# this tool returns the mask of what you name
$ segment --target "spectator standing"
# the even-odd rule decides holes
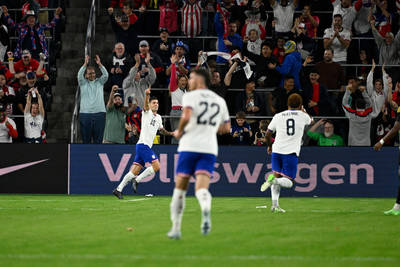
[[[89,61],[89,57],[86,55],[84,64],[80,69],[77,76],[81,92],[80,107],[80,125],[82,140],[85,145],[92,142],[98,144],[102,143],[105,125],[105,112],[106,114],[104,99],[104,85],[107,81],[109,76],[107,70],[102,64],[98,55],[97,54],[95,60],[103,75],[99,78],[96,78],[95,68],[91,66],[88,66]]]
[[[161,59],[161,60],[165,70],[166,69],[170,62],[170,58],[172,54],[172,47],[173,43],[169,38],[169,33],[167,28],[161,28],[160,31],[160,39],[159,39],[154,43],[152,47],[152,51],[158,55]]]
[[[43,53],[40,57],[40,62],[33,58],[29,50],[24,50],[22,53],[22,58],[16,62],[14,64],[13,60],[14,59],[9,57],[9,62],[10,72],[18,79],[23,76],[25,76],[27,72],[34,72],[37,76],[41,77],[47,72],[44,70],[45,58]]]
[[[190,68],[190,62],[185,56],[188,49],[187,45],[185,44],[181,41],[177,41],[175,45],[174,43],[172,48],[176,57],[176,64],[175,62],[176,67],[177,75],[188,75]],[[171,75],[172,62],[166,70],[166,75],[169,76]]]
[[[123,87],[125,99],[124,104],[126,108],[128,105],[128,97],[133,95],[136,97],[138,106],[142,109],[144,106],[145,94],[145,90],[151,86],[155,82],[156,78],[156,73],[154,69],[151,64],[150,59],[151,61],[150,53],[148,53],[144,63],[147,65],[141,66],[141,59],[139,54],[135,55],[135,59],[136,63],[131,69],[128,76],[125,79],[123,83]]]
[[[251,143],[252,132],[251,127],[246,121],[246,114],[242,111],[241,111],[236,114],[236,123],[233,124],[231,129],[232,143],[232,144],[237,145],[250,145]]]
[[[266,146],[267,143],[266,138],[267,133],[268,129],[269,121],[265,120],[261,120],[259,123],[259,131],[255,133],[253,145],[260,146]]]
[[[365,87],[360,87],[360,91],[362,92],[362,98],[357,98],[355,102],[355,108],[356,109],[352,108],[351,91],[351,85],[348,85],[345,92],[342,103],[347,118],[349,118],[349,123],[348,146],[370,146],[371,142],[370,138],[372,114],[372,106],[371,100],[366,91]]]
[[[227,89],[225,85],[222,81],[220,72],[216,70],[214,70],[212,71],[211,80],[211,85],[209,89],[213,91],[217,94],[223,98],[225,98],[227,94]]]
[[[351,34],[349,30],[345,29],[342,25],[342,15],[336,13],[334,16],[333,26],[325,30],[323,38],[324,38],[324,49],[331,48],[334,52],[333,61],[337,62],[341,64],[345,64],[347,59],[347,50],[350,44],[351,38]]]
[[[345,80],[344,73],[343,69],[339,63],[333,61],[334,51],[330,48],[324,50],[323,60],[319,62],[315,65],[316,70],[320,73],[320,83],[321,83],[328,87],[328,89],[340,89],[343,84],[344,84]]]
[[[303,87],[303,99],[305,107],[307,113],[313,116],[331,115],[331,102],[329,98],[327,88],[322,84],[319,81],[320,76],[318,71],[314,68],[309,74],[309,79]]]
[[[299,94],[299,92],[295,87],[295,81],[293,76],[291,75],[285,75],[284,78],[284,83],[283,88],[278,88],[274,90],[272,94],[273,96],[273,104],[271,108],[271,110],[274,114],[287,110],[288,104],[288,99],[291,94],[295,93]]]
[[[371,20],[371,24],[372,32],[379,50],[379,63],[389,65],[396,65],[400,62],[399,58],[400,58],[399,52],[400,46],[400,30],[394,38],[393,32],[387,32],[384,38],[381,36],[375,26],[375,21]]]
[[[109,98],[106,108],[106,119],[104,133],[103,144],[125,144],[125,131],[126,115],[130,113],[128,111],[123,105],[122,95],[118,93],[118,86],[113,86]]]
[[[265,40],[266,36],[266,31],[264,27],[260,21],[258,20],[254,21],[254,22],[248,19],[247,18],[245,25],[242,27],[241,36],[243,40],[247,38],[249,41],[254,42],[259,42],[258,48],[260,48],[260,46],[263,40]]]
[[[388,4],[387,0],[376,0],[376,3],[375,8],[376,12],[374,13],[372,19],[375,21],[374,26],[375,26],[382,37],[385,37],[388,32],[392,32],[392,26],[393,14],[392,14],[387,10],[388,8]]]
[[[296,9],[298,4],[298,0],[293,0],[293,2],[289,4],[289,0],[281,0],[279,3],[275,0],[269,0],[269,2],[273,10],[274,15],[275,27],[275,31],[277,35],[286,36],[290,36],[290,31],[292,27],[293,23],[293,18],[295,10]]]
[[[52,21],[48,24],[42,24],[38,23],[36,18],[37,14],[31,10],[27,11],[23,18],[23,22],[17,24],[13,21],[9,15],[7,7],[3,6],[4,18],[8,25],[11,30],[16,30],[18,33],[18,39],[16,48],[14,53],[15,57],[20,58],[23,50],[27,49],[32,53],[32,57],[36,59],[40,59],[40,53],[43,53],[49,59],[49,53],[46,40],[45,30],[49,30],[55,28],[57,23],[60,21],[61,8],[57,8],[55,15]]]
[[[125,47],[123,43],[117,43],[114,48],[114,50],[112,56],[111,66],[110,73],[110,82],[112,86],[116,85],[120,88],[122,88],[122,85],[123,81],[126,77],[127,76],[132,65],[131,58],[130,60],[130,55],[125,51]]]
[[[375,63],[376,62],[372,61],[372,66],[371,70],[368,75],[367,80],[367,87],[366,85],[368,95],[371,99],[372,105],[372,112],[371,114],[372,118],[376,118],[381,112],[385,104],[388,94],[388,75],[385,71],[384,64],[382,67],[383,82],[382,79],[376,79],[374,84],[373,78],[375,69]]]
[[[178,10],[179,6],[178,4],[178,0],[161,0],[159,4],[160,13],[159,28],[159,29],[163,28],[167,28],[169,33],[175,33],[178,29]]]
[[[245,90],[238,95],[237,94],[236,101],[236,111],[238,112],[242,111],[246,114],[250,116],[262,115],[261,114],[261,113],[264,109],[263,108],[263,100],[261,96],[255,91],[255,82],[251,80],[250,80],[246,82]]]
[[[334,125],[332,121],[321,119],[316,123],[307,131],[307,135],[313,140],[317,141],[317,145],[320,146],[343,146],[345,145],[343,140],[341,136],[335,134],[334,131]],[[322,133],[318,131],[317,131],[323,124],[323,131]]]
[[[4,60],[7,49],[10,43],[10,41],[8,29],[3,23],[1,19],[0,20],[0,61],[2,61]]]
[[[291,31],[293,34],[293,39],[297,45],[297,49],[300,53],[303,60],[305,60],[308,56],[313,54],[316,47],[316,41],[308,36],[306,28],[304,23],[301,23],[299,18],[296,18],[295,21],[294,25]]]
[[[126,118],[126,121],[125,128],[127,131],[126,138],[125,136],[126,143],[131,144],[136,144],[139,139],[141,130],[141,119],[142,111],[140,108],[137,104],[137,99],[134,99],[134,96],[129,96],[128,99],[128,110],[130,111]],[[135,100],[135,103],[132,102]]]
[[[353,23],[356,17],[357,13],[361,8],[362,4],[362,0],[357,0],[353,7],[352,2],[352,0],[331,0],[332,3],[334,8],[332,15],[333,15],[333,20],[335,20],[335,15],[340,15],[342,18],[343,22],[343,26],[346,30],[351,31]]]
[[[12,143],[12,142],[13,137],[14,139],[18,137],[18,133],[15,122],[10,118],[7,117],[7,110],[6,106],[2,103],[0,101],[0,143]]]
[[[225,76],[224,81],[225,86],[231,88],[235,89],[244,88],[248,82],[244,69],[247,59],[248,58],[244,58],[243,61],[239,58],[237,58],[232,61],[231,60],[229,61],[230,67],[228,71]],[[237,52],[238,53],[236,50],[235,56]]]
[[[258,55],[260,55],[261,50],[261,46],[263,42],[259,35],[257,30],[253,29],[249,31],[249,35],[244,36],[244,40],[243,41],[245,50],[246,49],[251,53]],[[264,38],[262,39],[265,39],[265,29],[264,32]]]
[[[139,44],[139,49],[140,63],[139,70],[141,70],[144,68],[148,68],[146,61],[147,55],[150,55],[150,63],[154,69],[156,73],[156,79],[158,79],[162,81],[165,80],[165,68],[159,56],[156,54],[150,51],[150,47],[148,42],[146,40],[142,40]]]
[[[284,76],[289,74],[293,76],[295,83],[295,87],[299,90],[301,90],[300,77],[300,71],[302,66],[302,62],[301,55],[297,50],[296,47],[296,43],[293,41],[289,41],[284,44],[285,53],[286,55],[283,63],[282,66],[278,66],[275,64],[271,63],[269,64],[269,68],[273,69],[275,68],[284,78]],[[281,86],[283,86],[284,80],[283,78],[281,81]]]
[[[23,115],[26,103],[26,98],[28,95],[30,89],[35,88],[36,88],[40,95],[42,99],[43,104],[43,108],[46,109],[47,105],[47,96],[45,90],[45,88],[47,84],[47,82],[42,79],[39,82],[37,77],[33,71],[31,71],[26,73],[26,79],[27,83],[18,90],[17,95],[17,106]],[[34,100],[36,101],[35,97]]]
[[[285,43],[285,39],[281,36],[277,36],[276,40],[276,46],[273,50],[272,54],[276,57],[279,63],[279,64],[283,64],[283,63],[285,56],[285,51],[284,47]],[[273,39],[275,39],[274,37]]]
[[[24,118],[25,140],[26,143],[43,143],[42,136],[42,132],[45,113],[41,96],[36,88],[31,88],[28,92],[26,100],[26,104],[24,112]],[[37,97],[37,102],[31,100]]]
[[[7,85],[7,81],[5,75],[1,73],[0,74],[0,103],[2,103],[5,108],[7,115],[9,116],[13,114],[13,110],[16,102],[16,94],[13,88],[12,87]]]
[[[311,8],[310,4],[305,4],[303,8],[303,12],[299,19],[300,23],[303,23],[305,26],[306,31],[309,38],[313,38],[317,37],[317,33],[320,20],[318,16],[313,16],[311,12]]]

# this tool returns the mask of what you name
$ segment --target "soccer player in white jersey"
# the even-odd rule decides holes
[[[266,137],[268,149],[268,154],[272,153],[271,160],[273,174],[269,175],[268,179],[261,187],[262,192],[266,191],[270,186],[271,188],[272,206],[271,211],[277,213],[283,213],[286,211],[279,207],[279,197],[281,187],[286,188],[291,188],[296,177],[297,171],[298,158],[300,151],[305,126],[311,124],[313,121],[311,117],[307,114],[302,105],[302,97],[298,94],[291,94],[288,99],[288,110],[282,112],[275,115],[268,127],[268,131]],[[274,132],[276,132],[275,140],[273,144],[271,139]]]
[[[185,205],[185,198],[190,178],[193,174],[196,177],[195,194],[200,205],[202,215],[201,228],[201,232],[205,235],[209,233],[211,229],[211,201],[212,197],[208,189],[211,176],[214,170],[214,166],[218,152],[217,133],[222,134],[229,133],[231,127],[229,114],[225,100],[207,88],[210,86],[210,76],[207,70],[201,69],[191,71],[189,82],[189,88],[190,92],[185,94],[182,101],[183,111],[180,121],[178,130],[174,131],[174,136],[178,139],[180,139],[178,148],[179,156],[176,173],[175,186],[171,202],[170,208],[172,227],[168,235],[171,239],[180,239],[181,235],[181,225],[182,217]]]
[[[158,100],[154,97],[150,97],[150,88],[148,88],[145,93],[146,93],[144,107],[144,111],[142,112],[141,133],[136,148],[136,153],[133,166],[129,172],[124,177],[120,184],[112,193],[118,198],[123,199],[122,192],[125,186],[132,180],[132,186],[135,193],[137,192],[137,185],[142,179],[160,170],[160,163],[157,157],[151,148],[158,129],[162,135],[172,135],[172,133],[167,131],[163,128],[162,120],[161,116],[157,113],[159,106]],[[139,175],[139,173],[144,167],[147,162],[151,163],[151,166],[147,168]]]

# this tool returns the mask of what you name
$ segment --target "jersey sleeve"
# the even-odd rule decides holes
[[[312,123],[312,119],[311,116],[307,115],[309,114],[304,113],[305,119],[305,125],[310,125]]]
[[[193,96],[190,96],[193,94],[188,93],[190,94],[184,94],[184,95],[182,99],[182,104],[183,108],[188,108],[193,109],[195,107],[195,103],[194,99],[195,100]]]
[[[223,109],[222,118],[222,122],[221,124],[230,122],[230,118],[229,113],[226,102],[225,101],[224,99],[223,102]]]
[[[161,116],[159,116],[159,125],[160,125],[158,130],[163,129],[164,128]]]
[[[277,117],[276,115],[275,115],[272,120],[268,126],[268,130],[272,132],[275,132],[276,131]]]

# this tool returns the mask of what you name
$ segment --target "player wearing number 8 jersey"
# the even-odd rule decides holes
[[[288,110],[282,112],[275,115],[268,127],[267,137],[268,153],[272,155],[271,159],[273,174],[270,175],[265,183],[261,187],[261,191],[263,192],[271,186],[272,208],[272,212],[286,212],[279,207],[279,203],[280,187],[291,188],[297,173],[297,169],[298,157],[300,153],[301,144],[305,126],[312,123],[312,119],[305,111],[302,105],[302,99],[300,95],[296,94],[292,94],[288,99]],[[275,140],[273,144],[271,139],[273,132],[276,132]]]
[[[217,133],[224,134],[230,132],[230,119],[229,114],[225,100],[213,92],[207,89],[210,85],[210,76],[207,70],[199,69],[191,72],[189,82],[189,89],[191,92],[185,94],[183,98],[183,111],[178,130],[174,134],[175,138],[180,139],[178,150],[179,156],[177,167],[176,182],[170,206],[172,226],[171,230],[167,236],[173,239],[179,239],[181,235],[181,224],[182,216],[185,204],[185,197],[189,183],[189,179],[192,175],[196,176],[195,194],[199,202],[202,214],[201,230],[203,234],[208,234],[211,228],[211,221],[210,217],[211,207],[211,195],[208,190],[210,177],[213,172],[216,159],[218,152]]]

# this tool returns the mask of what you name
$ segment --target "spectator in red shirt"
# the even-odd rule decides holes
[[[284,47],[285,41],[285,40],[282,36],[278,36],[277,38],[277,42],[276,46],[273,50],[272,54],[278,59],[279,64],[282,64],[284,60],[285,55],[285,51],[283,45]]]
[[[320,21],[318,16],[312,16],[311,13],[311,8],[309,4],[304,5],[302,16],[301,14],[300,18],[300,22],[304,23],[306,28],[308,37],[312,38],[317,37],[317,32],[319,24]]]
[[[135,23],[138,19],[138,18],[133,12],[133,3],[129,1],[125,2],[123,4],[122,10],[125,15],[129,18],[129,22],[131,25],[135,24]]]
[[[7,82],[6,78],[4,74],[0,72],[0,103],[3,103],[5,106],[7,115],[12,115],[13,113],[13,106],[15,105],[16,99],[16,95],[14,89],[6,84]]]
[[[129,110],[133,110],[132,112],[127,115],[125,127],[127,131],[126,138],[125,136],[126,143],[131,144],[136,144],[139,138],[141,130],[141,119],[142,111],[138,105],[137,104],[137,99],[132,96],[128,96],[128,104]],[[135,100],[135,103],[133,103],[133,100]]]
[[[40,64],[37,60],[36,60],[32,58],[30,53],[28,50],[24,50],[22,54],[22,59],[18,61],[17,61],[14,65],[12,61],[8,61],[10,62],[11,73],[15,74],[15,78],[19,78],[24,77],[26,73],[31,71],[35,72],[37,76],[42,77],[46,72],[43,68],[44,62],[44,58],[42,55]]]

